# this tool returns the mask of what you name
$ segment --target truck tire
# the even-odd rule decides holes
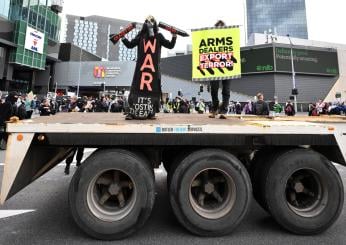
[[[265,211],[269,212],[266,201],[265,194],[265,180],[267,179],[268,171],[271,166],[276,159],[283,153],[289,150],[288,148],[275,147],[277,148],[271,148],[262,150],[256,153],[253,160],[252,160],[250,172],[250,176],[252,183],[253,193],[254,197],[257,202]]]
[[[168,172],[167,171],[167,176],[166,180],[167,184],[167,190],[169,191],[171,180],[174,173],[177,168],[183,159],[191,153],[192,152],[183,152],[179,154],[173,159],[173,160],[170,166],[170,168]]]
[[[147,160],[139,154],[134,153],[123,149],[109,149],[97,151],[90,156],[78,169],[71,181],[69,189],[69,204],[72,215],[75,221],[82,230],[89,235],[97,239],[104,240],[111,240],[124,238],[137,230],[143,225],[150,215],[155,200],[154,179],[153,173]]]
[[[295,234],[309,235],[321,233],[331,226],[337,219],[342,211],[344,196],[343,183],[336,169],[330,161],[320,154],[308,149],[294,149],[281,154],[270,166],[265,183],[265,196],[269,211],[273,217],[282,227]]]
[[[219,236],[227,234],[234,230],[241,222],[247,213],[251,202],[251,183],[247,171],[240,161],[230,153],[217,149],[204,149],[192,153],[185,158],[179,165],[174,172],[171,180],[169,193],[171,206],[179,222],[188,230],[196,235],[205,236]]]
[[[250,171],[249,172],[252,184],[253,194],[254,198],[257,202],[263,209],[267,211],[264,195],[263,179],[267,178],[266,177],[267,170],[271,160],[273,152],[272,149],[265,149],[255,153],[255,155],[251,163]]]

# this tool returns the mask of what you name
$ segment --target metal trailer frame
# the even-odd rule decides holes
[[[121,114],[82,113],[61,113],[55,116],[38,118],[31,120],[26,120],[7,124],[9,135],[7,146],[4,172],[2,182],[0,203],[3,203],[22,189],[47,172],[67,157],[76,146],[91,147],[117,147],[121,146],[140,147],[151,147],[189,146],[200,147],[206,146],[221,147],[247,147],[254,148],[264,146],[308,146],[326,156],[330,160],[346,166],[346,126],[344,117],[281,117],[269,118],[249,116],[245,117],[232,116],[227,120],[210,119],[205,115],[186,115],[170,114],[159,115],[158,120],[134,121],[125,121]]]

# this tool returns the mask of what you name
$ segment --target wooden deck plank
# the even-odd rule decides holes
[[[224,120],[216,118],[214,119],[208,118],[208,114],[157,114],[157,118],[154,120],[125,120],[125,116],[120,113],[77,113],[59,113],[53,116],[45,116],[23,121],[24,123],[33,124],[39,123],[48,124],[53,124],[57,123],[62,124],[103,124],[120,125],[143,124],[191,124],[196,125],[215,124],[217,125],[242,124],[248,121],[291,121],[325,123],[330,123],[334,122],[339,123],[346,123],[346,116],[316,116],[312,117],[306,116],[299,116],[289,117],[285,116],[275,117],[267,117],[248,115],[240,115],[242,116],[234,115],[228,116],[228,120]]]

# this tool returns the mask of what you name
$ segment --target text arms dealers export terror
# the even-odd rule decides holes
[[[114,45],[122,38],[128,33],[133,30],[136,26],[137,23],[136,22],[132,22],[125,28],[120,32],[117,34],[111,34],[109,35],[110,39]],[[186,32],[180,29],[173,26],[167,24],[163,22],[159,22],[158,27],[162,28],[172,33],[185,37],[189,36],[190,35]]]

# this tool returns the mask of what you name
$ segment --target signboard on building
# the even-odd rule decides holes
[[[44,46],[44,42],[45,34],[34,29],[28,26],[27,25],[25,40],[25,49],[38,53],[43,54]]]
[[[98,66],[94,66],[93,74],[95,78],[113,78],[120,74],[120,67],[112,67]]]
[[[273,47],[265,47],[267,48],[250,49],[241,51],[241,69],[243,74],[258,73],[270,72],[274,72],[274,64],[273,51]]]
[[[333,50],[329,51],[308,49],[298,49],[294,48],[293,53],[294,69],[296,73],[308,74],[329,75],[334,76],[339,74],[338,63],[337,52]],[[275,51],[276,69],[277,72],[292,72],[291,55],[291,49],[284,47],[275,47]]]
[[[240,77],[241,73],[240,44],[240,35],[239,26],[233,26],[229,27],[221,27],[197,29],[192,30],[192,81],[207,81],[227,79]]]

